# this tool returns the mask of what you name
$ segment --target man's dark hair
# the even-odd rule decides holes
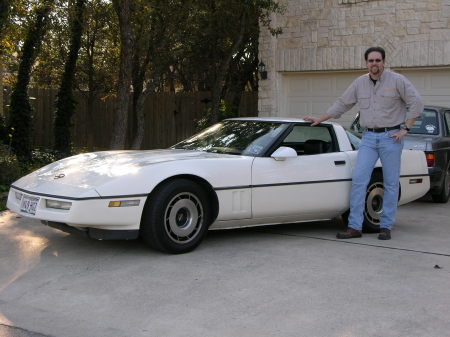
[[[364,56],[366,61],[368,60],[368,55],[372,52],[379,52],[382,56],[383,62],[385,59],[385,50],[383,48],[379,47],[369,47],[365,52]]]

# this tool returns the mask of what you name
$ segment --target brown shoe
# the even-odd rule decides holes
[[[388,229],[383,228],[380,230],[380,234],[378,235],[378,239],[381,240],[390,240],[391,238],[391,231]]]
[[[343,232],[337,233],[336,237],[339,239],[343,239],[358,238],[362,236],[361,231],[348,227],[345,232]]]

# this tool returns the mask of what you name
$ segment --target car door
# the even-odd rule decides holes
[[[298,155],[284,160],[276,160],[271,157],[259,157],[255,158],[252,169],[252,210],[253,218],[288,218],[292,221],[296,221],[331,218],[348,209],[351,180],[351,167],[350,156],[344,152],[340,152],[334,132],[332,125],[310,127],[308,123],[303,125],[295,125],[292,130],[279,145],[294,148]]]

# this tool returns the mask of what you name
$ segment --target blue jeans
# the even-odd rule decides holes
[[[380,228],[391,229],[395,221],[398,199],[401,156],[403,145],[403,139],[399,142],[395,142],[395,138],[390,137],[389,134],[400,131],[398,130],[392,130],[383,133],[379,133],[364,131],[358,152],[356,163],[353,171],[350,204],[349,227],[358,230],[362,230],[363,215],[365,204],[365,198],[367,186],[371,178],[372,172],[378,158],[381,160],[383,176],[384,191],[383,204],[383,208],[380,220]]]

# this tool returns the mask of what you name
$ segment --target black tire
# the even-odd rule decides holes
[[[376,171],[372,175],[372,177],[367,187],[365,199],[364,217],[363,224],[363,232],[375,233],[380,231],[380,219],[382,212],[383,203],[384,189],[382,174]]]
[[[441,191],[437,194],[432,194],[432,198],[433,202],[438,203],[447,203],[449,199],[450,193],[450,164],[448,164],[447,167],[446,171],[444,174],[444,176]]]
[[[143,240],[153,248],[163,252],[176,254],[189,252],[197,247],[203,239],[211,221],[211,207],[205,191],[201,186],[187,179],[177,179],[168,182],[160,187],[153,193],[149,197],[144,208],[143,215],[141,221],[141,236]]]

